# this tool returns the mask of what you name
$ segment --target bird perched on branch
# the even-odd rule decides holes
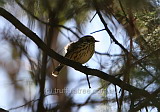
[[[95,42],[100,42],[96,40],[95,40],[93,36],[87,35],[83,37],[78,40],[78,41],[70,43],[70,44],[66,46],[66,51],[67,51],[65,55],[65,57],[71,60],[78,62],[82,64],[86,63],[93,55],[95,50]],[[64,66],[64,64],[59,64],[53,72],[52,75],[56,77],[57,77],[59,73]]]

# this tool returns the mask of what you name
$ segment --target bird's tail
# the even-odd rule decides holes
[[[56,77],[57,77],[59,73],[64,66],[65,65],[60,64],[59,66],[58,64],[58,68],[57,66],[54,71],[52,73],[53,76]]]

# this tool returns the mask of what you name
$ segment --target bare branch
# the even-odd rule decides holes
[[[91,88],[91,87],[88,75],[86,73],[86,76],[89,88]]]
[[[103,31],[106,29],[102,29],[100,30],[89,33],[91,34]]]
[[[96,54],[101,55],[106,55],[110,57],[111,57],[124,56],[126,55],[122,54],[115,54],[103,53],[96,51],[95,52]]]
[[[128,51],[123,45],[118,42],[112,33],[109,29],[107,25],[107,24],[103,18],[102,14],[101,14],[97,5],[96,0],[93,0],[97,13],[99,17],[105,28],[105,29],[111,38],[114,42],[116,44],[122,49],[127,56],[130,54],[135,60],[138,60],[133,54],[128,52]],[[137,62],[149,75],[155,78],[155,76],[151,73],[144,67],[142,63],[138,62]]]
[[[92,22],[92,21],[96,15],[98,13],[95,13],[91,19],[90,22]]]
[[[141,103],[135,108],[134,107],[131,111],[130,109],[130,112],[135,112],[143,108],[144,108],[144,107],[149,105],[149,101],[153,100],[157,95],[158,94],[160,93],[160,87],[156,90],[148,97]],[[159,105],[159,103],[157,103],[157,107],[160,108]]]

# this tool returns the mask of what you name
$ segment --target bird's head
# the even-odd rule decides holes
[[[79,41],[88,42],[95,43],[96,42],[100,42],[96,40],[95,40],[93,36],[89,35],[85,35],[87,36],[83,36],[82,39],[81,37]]]

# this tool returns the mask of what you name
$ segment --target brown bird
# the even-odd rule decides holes
[[[87,35],[83,37],[78,40],[78,41],[70,43],[67,47],[66,45],[66,51],[67,51],[65,55],[65,57],[71,60],[78,62],[82,64],[86,63],[93,55],[95,50],[95,42],[100,42],[96,40],[95,40],[93,36]],[[59,64],[53,72],[52,75],[56,77],[57,77],[59,73],[64,66],[64,64]]]

